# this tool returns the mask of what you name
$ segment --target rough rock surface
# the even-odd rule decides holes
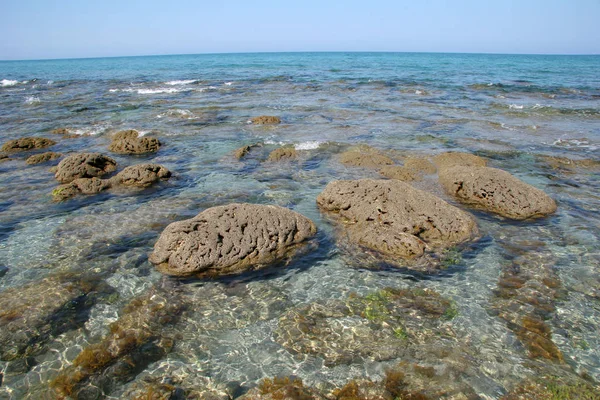
[[[17,152],[45,148],[56,144],[56,142],[50,139],[33,137],[28,137],[24,138],[18,139],[8,141],[3,145],[1,150],[7,152]]]
[[[85,194],[90,195],[99,193],[111,187],[111,180],[107,180],[94,177],[92,178],[78,178],[66,184],[61,185],[52,192],[53,199],[56,201],[62,201],[80,194]]]
[[[108,149],[113,152],[121,154],[140,154],[153,153],[158,151],[161,145],[160,141],[158,139],[150,137],[139,137],[139,133],[134,130],[128,130],[126,131],[120,131],[114,135],[113,140]]]
[[[298,155],[296,150],[292,147],[282,147],[274,150],[270,153],[267,161],[273,162],[285,160],[291,160],[296,159]]]
[[[195,275],[218,275],[235,273],[250,269],[257,269],[284,258],[316,233],[316,227],[309,219],[288,209],[276,206],[233,203],[229,205],[210,208],[190,219],[173,223],[167,226],[159,238],[149,259],[152,263],[157,264],[160,270],[166,274],[178,276]]]
[[[99,153],[78,153],[67,157],[58,164],[57,171],[55,175],[56,179],[62,183],[68,183],[79,178],[89,178],[102,176],[116,170],[117,164],[115,160]]]
[[[0,163],[6,161],[10,160],[10,157],[8,155],[1,153],[0,154]]]
[[[239,160],[240,160],[246,156],[251,150],[252,146],[248,145],[246,145],[237,149],[234,153],[234,157]]]
[[[416,180],[420,178],[420,175],[413,170],[402,166],[392,165],[382,167],[379,171],[380,174],[388,178],[407,182]]]
[[[417,157],[407,157],[403,163],[404,167],[408,169],[427,174],[434,174],[437,170],[434,164],[431,163],[427,158]]]
[[[467,241],[477,235],[478,231],[475,221],[472,216],[429,193],[414,188],[406,183],[395,180],[380,180],[365,179],[352,181],[332,181],[317,198],[317,203],[322,211],[329,213],[345,230],[350,241],[377,252],[383,256],[390,258],[392,262],[399,257],[406,260],[416,259],[430,252],[440,252],[447,248]]]
[[[29,165],[33,165],[43,163],[54,160],[58,159],[63,156],[62,155],[61,153],[51,152],[47,152],[39,154],[33,155],[27,158],[26,163]]]
[[[374,149],[368,149],[368,151],[354,150],[346,151],[340,155],[339,160],[343,165],[366,168],[379,168],[388,165],[393,165],[394,161],[390,158]]]
[[[273,116],[259,116],[251,118],[251,122],[254,124],[277,124],[281,123],[281,121],[279,117]]]
[[[127,167],[113,178],[113,184],[118,184],[127,186],[146,187],[150,186],[161,179],[166,180],[171,176],[171,172],[166,168],[160,165],[147,163],[148,164],[140,164]]]
[[[438,171],[455,166],[486,166],[486,161],[482,158],[472,154],[467,153],[455,152],[448,152],[439,154],[434,157],[434,162],[437,167]]]
[[[503,170],[487,167],[468,166],[470,167],[456,166],[440,171],[439,178],[440,182],[448,193],[456,197],[459,201],[511,219],[520,220],[545,216],[556,211],[556,203],[542,191],[522,181]]]
[[[267,378],[261,381],[258,387],[253,388],[243,395],[237,398],[239,400],[324,400],[327,398],[314,388],[304,386],[300,378],[286,377],[274,377],[273,379]]]

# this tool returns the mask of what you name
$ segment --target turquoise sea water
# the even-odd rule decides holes
[[[190,387],[211,387],[235,397],[266,377],[293,375],[312,386],[327,388],[341,385],[353,378],[383,379],[386,369],[403,361],[435,368],[434,385],[451,381],[470,386],[479,398],[498,399],[524,380],[551,373],[600,379],[600,212],[600,56],[557,56],[373,53],[284,53],[164,56],[42,61],[0,61],[0,142],[27,136],[49,137],[59,142],[50,150],[63,152],[98,151],[115,158],[121,167],[147,161],[160,163],[175,173],[171,181],[143,191],[116,191],[55,204],[50,193],[58,186],[50,169],[55,163],[26,166],[24,153],[0,164],[0,267],[8,268],[0,280],[0,294],[62,274],[92,280],[95,295],[75,301],[73,322],[36,337],[36,347],[25,367],[13,360],[0,360],[0,398],[39,398],[48,394],[48,385],[86,346],[100,342],[131,300],[158,286],[175,285],[186,311],[167,331],[175,340],[167,355],[139,362],[139,369],[102,387],[103,395],[119,398],[147,379],[181,379]],[[399,162],[408,155],[426,156],[452,150],[476,154],[549,194],[559,204],[557,213],[544,219],[517,223],[474,211],[483,237],[440,276],[416,276],[406,271],[363,269],[352,263],[352,255],[336,245],[334,228],[319,212],[314,199],[331,180],[379,176],[376,171],[347,167],[338,162],[338,154],[363,143],[386,152]],[[232,202],[284,205],[309,217],[319,226],[318,249],[275,272],[214,281],[166,282],[146,259],[159,235],[168,223],[190,217],[207,208]],[[414,349],[385,360],[363,355],[331,366],[322,354],[296,354],[279,342],[281,319],[300,306],[348,298],[352,292],[364,297],[385,288],[431,288],[456,304],[458,314],[443,326],[454,333],[426,343],[426,351]],[[552,341],[565,361],[532,357],[514,325],[540,308]],[[164,145],[156,154],[139,157],[109,154],[110,135],[126,128],[159,138]],[[515,264],[530,274],[518,297],[501,297],[502,277]],[[297,162],[277,164],[263,162],[268,151],[283,145],[294,145],[301,155]],[[258,155],[241,162],[232,157],[236,148],[253,143],[264,144]],[[283,123],[275,126],[252,126],[247,120],[258,115],[278,115]],[[434,175],[414,184],[455,203],[442,192]],[[443,358],[430,349],[447,346],[460,350],[462,359]],[[62,127],[81,137],[67,138],[49,133]],[[550,277],[561,289],[548,295]],[[65,316],[56,312],[45,317],[53,321]],[[336,321],[352,330],[354,321]]]

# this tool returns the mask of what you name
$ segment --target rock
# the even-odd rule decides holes
[[[416,189],[405,183],[394,180],[380,180],[365,179],[352,181],[332,181],[317,198],[317,203],[321,210],[329,214],[346,232],[346,236],[351,242],[376,252],[385,259],[395,265],[412,268],[411,264],[401,265],[398,259],[415,260],[434,252],[439,254],[445,249],[467,241],[477,236],[478,231],[474,218],[470,215],[429,193]]]
[[[210,208],[190,219],[173,223],[167,226],[159,238],[149,259],[153,263],[164,273],[175,276],[204,275],[208,276],[230,274],[264,267],[268,264],[284,259],[295,252],[297,248],[316,233],[316,228],[313,222],[301,215],[288,209],[277,206],[233,203],[229,205]]]
[[[250,390],[245,394],[237,398],[241,400],[324,400],[327,398],[313,388],[304,386],[301,379],[290,377],[274,377],[273,379],[267,378],[261,381],[258,386]]]
[[[113,178],[114,183],[127,186],[146,187],[150,186],[160,180],[166,180],[171,176],[171,172],[161,165],[148,163],[146,164],[140,164],[127,167]]]
[[[0,278],[6,275],[6,274],[9,270],[9,268],[5,266],[0,266]]]
[[[379,168],[388,165],[393,165],[394,161],[386,155],[382,154],[379,150],[371,148],[367,146],[354,150],[346,151],[340,155],[339,160],[342,164],[355,167],[372,168]]]
[[[253,117],[251,120],[252,124],[262,125],[265,124],[280,124],[281,122],[280,118],[275,116],[260,116],[256,117]]]
[[[52,134],[65,135],[69,135],[70,133],[69,129],[65,128],[56,128],[51,131]]]
[[[447,152],[439,154],[434,157],[434,162],[437,167],[438,171],[455,166],[486,166],[486,161],[482,158],[468,153],[454,152]]]
[[[108,149],[113,152],[121,154],[140,154],[153,153],[158,151],[161,145],[160,141],[158,139],[150,137],[139,137],[138,131],[132,130],[128,130],[126,131],[120,131],[114,135],[113,140]]]
[[[47,152],[39,154],[33,155],[27,158],[26,163],[29,165],[33,165],[43,163],[54,160],[58,159],[63,156],[61,153],[51,152]]]
[[[112,172],[116,170],[117,164],[115,160],[99,153],[78,153],[69,156],[62,160],[58,165],[55,176],[58,181],[62,183],[68,183],[79,178],[86,178],[99,177]]]
[[[272,162],[280,161],[285,160],[292,160],[297,158],[297,151],[292,147],[282,147],[274,150],[270,153],[267,161]]]
[[[503,170],[488,167],[472,166],[467,167],[457,166],[440,170],[439,180],[446,191],[463,203],[509,218],[519,220],[541,217],[554,213],[557,207],[555,202],[542,191],[522,181]]]
[[[0,154],[0,163],[10,160],[10,157],[8,155],[1,153]]]
[[[389,165],[380,169],[379,172],[382,175],[388,178],[407,182],[416,180],[420,178],[420,175],[413,170],[402,166],[393,165]]]
[[[111,180],[106,180],[95,177],[93,178],[79,178],[69,183],[60,186],[52,192],[53,199],[56,201],[63,201],[80,194],[90,195],[99,193],[111,187],[112,185]]]
[[[432,174],[436,173],[437,169],[427,158],[417,157],[408,157],[404,160],[403,164],[405,168],[418,172],[421,172],[427,174]]]
[[[578,169],[591,170],[595,171],[600,170],[600,161],[592,159],[571,159],[566,157],[552,156],[540,155],[535,157],[546,163],[553,169],[561,170],[570,172],[578,170]]]
[[[56,142],[50,139],[33,137],[28,137],[24,138],[18,139],[8,141],[3,145],[1,150],[9,153],[16,152],[45,148],[56,144]]]
[[[237,149],[234,153],[234,157],[239,160],[240,160],[246,156],[250,151],[252,147],[253,146],[247,145]]]

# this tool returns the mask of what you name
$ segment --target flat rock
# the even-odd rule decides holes
[[[146,187],[150,186],[160,180],[166,180],[171,176],[171,172],[166,168],[158,164],[145,163],[147,164],[140,164],[127,167],[113,178],[116,183],[127,186]]]
[[[108,149],[113,152],[120,154],[144,154],[157,152],[161,145],[160,141],[158,139],[150,137],[139,137],[139,133],[134,130],[119,131],[113,136],[113,140]]]
[[[541,217],[554,213],[557,207],[553,199],[540,190],[522,181],[505,171],[496,168],[471,166],[467,167],[457,166],[440,171],[439,180],[446,191],[463,203],[509,218],[519,220]]]
[[[339,157],[339,161],[343,164],[349,166],[367,168],[379,168],[385,166],[394,164],[394,160],[374,149],[370,149],[367,151],[360,151],[352,150],[342,153]]]
[[[434,164],[426,158],[422,157],[411,157],[406,158],[403,163],[404,167],[408,169],[427,174],[434,174],[437,170]]]
[[[7,141],[2,147],[2,151],[11,153],[14,152],[26,151],[35,149],[39,149],[49,147],[57,143],[51,139],[32,137],[27,137],[25,138],[18,139]]]
[[[60,186],[52,192],[53,199],[56,201],[63,201],[80,194],[90,195],[99,193],[111,187],[112,185],[110,180],[94,177],[92,178],[79,178]]]
[[[59,163],[57,169],[55,176],[58,181],[62,183],[68,183],[79,178],[86,178],[99,177],[112,172],[116,170],[117,164],[115,160],[99,153],[79,153],[68,156]]]
[[[478,232],[477,226],[472,216],[431,194],[414,188],[408,184],[395,180],[382,180],[365,179],[350,181],[332,181],[317,198],[317,203],[321,210],[329,214],[340,227],[349,241],[370,250],[374,250],[391,264],[398,264],[400,260],[415,260],[431,253],[439,253],[448,248],[467,241],[477,236]],[[404,267],[412,268],[410,264],[405,263]]]
[[[47,152],[39,154],[33,155],[27,158],[26,163],[26,164],[31,165],[39,164],[41,163],[45,163],[49,161],[57,160],[63,156],[62,153],[50,152]]]
[[[281,122],[280,118],[275,116],[256,116],[258,117],[253,117],[251,120],[252,124],[262,125],[265,124],[280,124]]]
[[[292,147],[282,147],[274,150],[270,153],[267,161],[272,162],[296,159],[298,155],[296,150]]]
[[[412,169],[403,166],[393,165],[387,165],[380,169],[379,172],[382,175],[388,178],[407,182],[416,180],[420,179],[420,175]]]
[[[301,215],[288,209],[277,206],[233,203],[228,205],[209,208],[191,219],[173,223],[167,226],[159,238],[149,259],[153,263],[165,274],[177,276],[211,276],[229,274],[261,268],[286,258],[295,252],[300,245],[316,233],[316,228],[313,222]]]
[[[486,166],[486,160],[478,156],[472,154],[459,152],[446,152],[436,155],[433,159],[434,163],[439,171],[448,168],[455,166]]]

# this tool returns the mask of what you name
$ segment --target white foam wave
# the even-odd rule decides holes
[[[524,107],[523,105],[511,104],[509,105],[509,109],[516,109],[520,110],[525,108]]]
[[[566,147],[575,147],[588,148],[593,147],[595,146],[591,146],[591,142],[586,138],[565,139],[559,138],[553,142],[553,145],[557,146]]]
[[[42,103],[39,97],[34,96],[30,96],[25,99],[25,104],[31,105],[36,104]]]
[[[174,86],[175,85],[184,85],[191,84],[197,82],[197,80],[175,80],[171,81],[165,82],[165,84]]]
[[[104,124],[100,125],[90,127],[74,129],[68,129],[69,133],[70,133],[82,136],[94,136],[102,133],[108,131],[106,130],[110,129],[110,125]]]
[[[109,92],[113,93],[116,92],[137,93],[140,94],[170,94],[189,91],[194,90],[190,88],[156,88],[152,89],[146,88],[139,89],[129,88],[126,89],[109,89]]]
[[[0,86],[5,87],[10,86],[14,86],[18,84],[19,83],[17,80],[13,80],[3,79],[0,82]]]
[[[157,114],[157,118],[174,117],[174,118],[195,119],[198,117],[195,115],[190,111],[186,109],[172,109],[158,115]]]
[[[295,145],[295,149],[298,150],[313,150],[319,148],[322,143],[323,142],[315,141],[308,141],[300,143],[299,143]]]
[[[225,82],[224,85],[226,86],[230,86],[234,83],[232,82]]]

